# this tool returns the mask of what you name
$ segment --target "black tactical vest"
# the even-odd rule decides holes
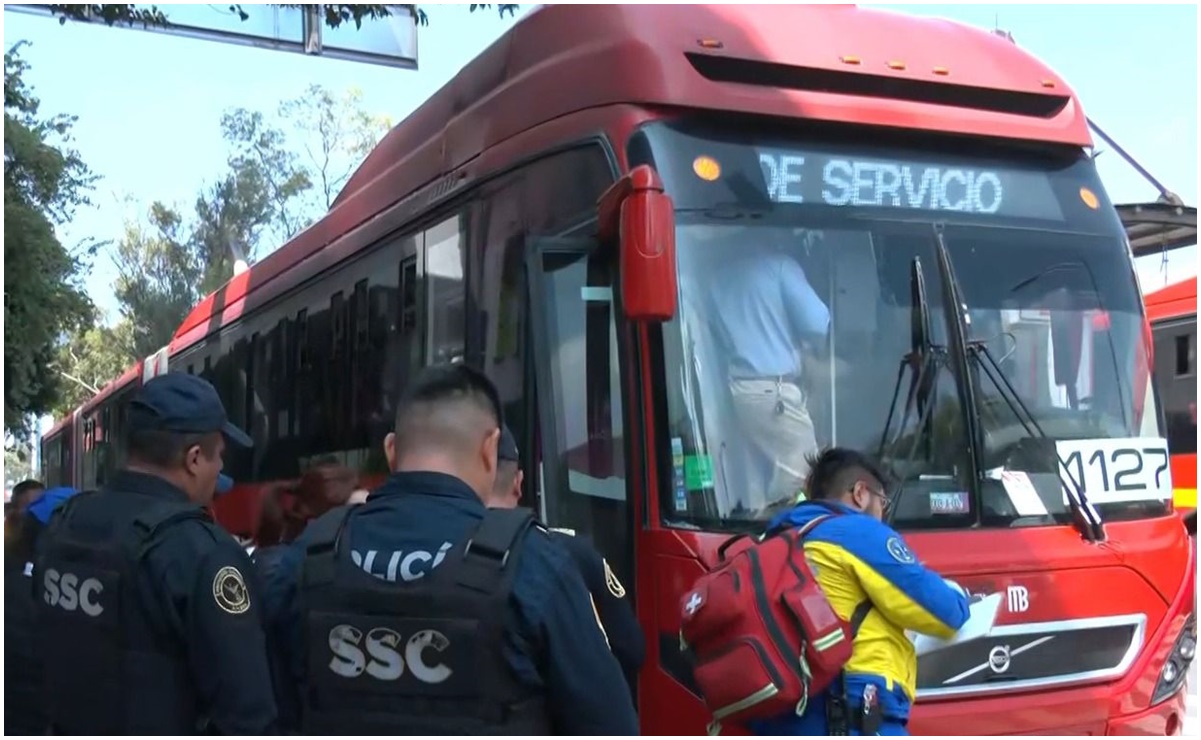
[[[160,597],[140,575],[139,563],[170,525],[186,519],[207,517],[203,511],[192,504],[112,491],[79,493],[57,509],[39,545],[32,586],[37,613],[37,645],[43,664],[47,710],[53,734],[134,734],[173,735],[198,733],[204,724],[196,709],[186,653],[157,608],[144,607]]]
[[[307,552],[302,575],[307,651],[301,727],[303,734],[544,735],[552,731],[543,696],[518,682],[502,652],[512,609],[508,601],[532,515],[528,509],[489,511],[466,543],[449,552],[444,561],[418,581],[393,583],[369,575],[339,553],[339,538],[356,506],[331,511],[309,525]]]

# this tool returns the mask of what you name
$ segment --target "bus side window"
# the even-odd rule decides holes
[[[1155,351],[1154,358],[1154,378],[1158,389],[1166,423],[1166,435],[1171,454],[1195,454],[1197,447],[1197,432],[1195,411],[1196,395],[1196,319],[1187,320],[1171,320],[1158,323],[1153,329]]]
[[[457,214],[425,232],[425,277],[428,299],[428,363],[433,364],[462,361],[465,350],[465,330],[466,326],[463,233],[461,221],[465,219],[465,214]]]

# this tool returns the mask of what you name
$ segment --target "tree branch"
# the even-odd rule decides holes
[[[98,394],[100,389],[94,387],[75,376],[60,369],[58,371],[61,376],[77,384],[94,395]]]

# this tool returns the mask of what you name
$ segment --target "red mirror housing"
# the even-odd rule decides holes
[[[598,202],[599,234],[602,244],[618,241],[621,303],[625,316],[632,321],[666,321],[675,316],[677,305],[677,278],[675,248],[674,206],[655,170],[647,165],[640,165],[608,189]]]

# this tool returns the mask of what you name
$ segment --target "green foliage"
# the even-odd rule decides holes
[[[95,393],[137,360],[155,352],[167,344],[192,307],[231,278],[236,257],[251,263],[263,247],[273,249],[306,227],[324,211],[361,160],[390,126],[390,121],[363,111],[361,92],[352,88],[340,96],[315,84],[296,97],[281,103],[273,116],[260,111],[234,110],[223,116],[219,125],[230,148],[225,174],[201,189],[190,212],[154,201],[142,222],[128,223],[111,254],[119,272],[114,288],[121,317],[114,327],[84,325],[71,332],[52,364],[64,383],[56,408],[65,412]]]
[[[6,440],[6,445],[4,451],[4,469],[5,487],[10,488],[17,483],[34,477],[34,472],[32,468],[32,457],[26,444],[12,440]]]
[[[362,90],[352,87],[339,96],[319,85],[312,84],[298,97],[282,102],[278,110],[279,119],[291,124],[291,138],[300,142],[305,153],[301,165],[316,191],[315,201],[310,207],[327,210],[354,171],[393,124],[387,117],[371,115],[363,109]]]
[[[169,343],[178,325],[200,298],[199,289],[206,268],[189,242],[190,236],[182,234],[182,218],[178,213],[156,201],[150,208],[148,226],[127,223],[125,234],[116,247],[114,258],[119,274],[114,287],[122,318],[129,322],[134,357],[145,357]]]
[[[299,162],[299,155],[289,146],[286,134],[277,124],[268,121],[263,112],[235,109],[226,113],[221,120],[222,134],[232,150],[228,163],[232,174],[246,182],[257,184],[266,200],[265,209],[272,227],[281,242],[311,224],[311,215],[304,213],[298,198],[313,186],[309,173]],[[253,245],[247,245],[249,256],[253,254]]]
[[[136,361],[137,356],[133,349],[132,325],[126,320],[111,328],[103,325],[76,327],[59,348],[53,367],[62,380],[61,389],[53,408],[54,419],[62,419],[73,409],[97,393],[110,381],[119,376]]]
[[[4,313],[5,430],[16,438],[25,438],[32,431],[31,416],[47,412],[58,394],[58,378],[47,370],[55,355],[56,342],[64,332],[90,318],[92,306],[79,285],[86,254],[71,254],[58,240],[53,227],[69,219],[75,207],[87,203],[86,192],[95,180],[76,152],[68,147],[72,117],[40,115],[38,101],[21,77],[29,66],[19,57],[20,43],[5,53],[4,110],[5,167],[4,172],[5,286]]]
[[[283,101],[271,116],[262,111],[230,110],[219,123],[230,149],[226,170],[216,181],[202,187],[190,212],[155,201],[143,223],[130,223],[112,253],[120,274],[114,287],[121,316],[115,327],[97,325],[78,283],[82,260],[71,255],[54,239],[53,224],[68,218],[72,207],[87,202],[83,194],[93,178],[73,151],[50,147],[43,142],[52,134],[65,138],[73,118],[35,119],[37,104],[19,80],[24,66],[11,51],[5,58],[6,161],[5,176],[6,282],[5,311],[6,428],[15,429],[28,414],[69,411],[134,362],[165,346],[192,307],[231,278],[236,257],[251,263],[264,247],[274,250],[325,212],[364,157],[391,126],[391,120],[364,112],[361,91],[353,88],[339,95],[314,84],[294,99]],[[170,26],[169,15],[155,5],[48,5],[59,21],[100,21],[108,25]],[[416,5],[324,5],[324,23],[331,28],[388,16],[398,7],[412,12],[419,25],[428,25],[428,16]],[[517,5],[471,4],[470,12],[495,7],[501,17],[514,15]],[[234,4],[227,9],[244,22],[259,8]],[[22,125],[10,126],[10,107]],[[22,244],[19,254],[7,246]],[[21,153],[13,167],[12,151]]]

